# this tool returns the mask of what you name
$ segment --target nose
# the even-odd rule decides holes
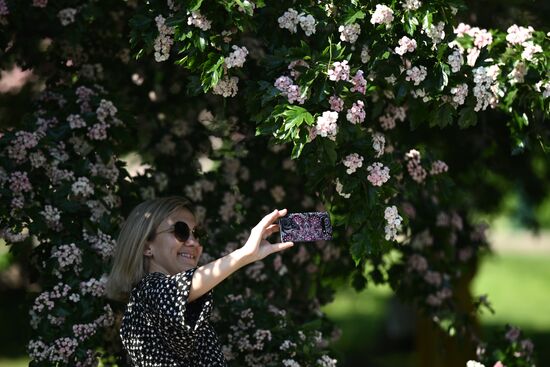
[[[185,243],[186,245],[194,247],[199,247],[200,245],[199,241],[192,235],[194,234],[190,234],[190,235],[186,242]]]

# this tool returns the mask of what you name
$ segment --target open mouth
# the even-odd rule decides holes
[[[190,259],[194,260],[195,258],[196,257],[192,255],[187,253],[181,252],[183,253],[178,253],[178,256],[182,256],[181,257]]]

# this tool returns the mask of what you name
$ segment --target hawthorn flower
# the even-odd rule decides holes
[[[353,124],[362,123],[365,119],[366,113],[364,109],[364,102],[360,100],[357,100],[352,106],[351,108],[347,110],[347,112],[346,117],[349,122]]]
[[[402,4],[403,8],[408,11],[413,11],[418,9],[422,6],[422,2],[419,0],[405,0]]]
[[[336,139],[337,129],[337,125],[338,113],[331,111],[326,111],[322,115],[317,118],[315,130],[316,134],[317,134],[323,137],[326,137],[334,141]]]
[[[84,127],[86,126],[86,122],[84,120],[80,115],[76,114],[72,114],[67,117],[67,122],[69,122],[69,125],[71,129],[75,129]]]
[[[467,362],[466,367],[485,367],[482,363],[475,361],[471,360]]]
[[[287,29],[292,33],[296,33],[297,31],[297,26],[299,22],[299,15],[297,11],[291,8],[289,8],[282,16],[278,18],[279,27],[283,29]]]
[[[460,84],[455,87],[451,88],[451,94],[453,95],[452,100],[453,105],[456,107],[464,104],[466,96],[468,95],[468,85],[465,83],[461,83],[463,84]]]
[[[339,178],[336,178],[335,185],[336,183],[336,192],[341,196],[347,199],[348,198],[352,195],[349,193],[344,193],[343,190],[343,185],[340,181]]]
[[[527,41],[532,38],[532,34],[534,31],[533,27],[530,26],[526,28],[521,26],[514,24],[507,29],[507,34],[506,38],[507,42],[513,45],[517,44],[521,44]]]
[[[405,158],[408,162],[407,165],[407,169],[412,179],[418,183],[422,183],[426,177],[427,173],[425,169],[421,166],[420,158],[421,158],[420,154],[417,150],[413,149],[405,154]]]
[[[188,25],[192,25],[204,31],[209,30],[211,27],[211,21],[210,21],[203,15],[198,11],[193,11],[188,18],[187,23]]]
[[[474,47],[474,48],[469,49],[467,55],[467,65],[474,67],[476,61],[480,54],[480,50],[479,49]]]
[[[345,81],[349,80],[350,70],[350,68],[347,60],[345,60],[341,62],[334,62],[331,68],[329,69],[328,74],[330,80],[335,81],[343,80]]]
[[[32,190],[32,186],[26,172],[16,171],[10,175],[9,182],[9,187],[12,192],[16,193],[28,192]]]
[[[317,359],[316,363],[321,367],[336,367],[337,365],[337,360],[335,359],[330,358],[328,355],[323,355],[322,357]]]
[[[376,9],[372,16],[370,21],[372,25],[377,24],[382,24],[390,25],[394,18],[393,13],[393,12],[390,8],[385,5],[377,4]]]
[[[337,96],[331,96],[329,99],[329,103],[333,111],[340,112],[343,110],[344,104],[344,100]]]
[[[436,25],[433,24],[426,28],[424,30],[427,36],[431,39],[433,44],[436,45],[442,41],[444,39],[445,35],[444,28],[445,24],[442,22],[440,22]]]
[[[340,33],[340,40],[346,42],[348,42],[352,44],[355,43],[359,36],[361,32],[360,26],[356,23],[351,23],[353,24],[341,25],[339,26],[338,30]]]
[[[58,247],[54,247],[53,252],[52,250],[51,258],[57,259],[59,265],[59,269],[63,271],[70,266],[75,266],[77,270],[82,261],[82,251],[73,243],[66,245],[62,245]]]
[[[94,190],[88,178],[84,177],[79,177],[72,185],[72,190],[73,194],[79,196],[88,197],[93,194],[94,194]]]
[[[356,153],[353,153],[348,155],[343,159],[343,163],[347,168],[346,173],[351,175],[351,174],[356,172],[357,168],[358,168],[362,167],[362,163],[364,159],[363,157]]]
[[[385,142],[385,138],[383,134],[379,133],[374,133],[372,136],[372,146],[376,153],[375,157],[379,157],[383,155],[384,154]]]
[[[432,166],[430,172],[431,175],[437,175],[448,171],[448,167],[446,163],[440,160],[438,160],[434,162],[433,161]]]
[[[73,8],[67,8],[60,10],[57,15],[62,25],[62,26],[66,26],[72,23],[74,23],[77,10]]]
[[[165,23],[165,19],[162,15],[158,15],[155,19],[156,24],[159,34],[154,41],[154,45],[155,53],[154,52],[155,61],[159,62],[166,61],[169,57],[170,50],[174,42],[171,36],[175,33],[175,29],[166,25]]]
[[[399,55],[403,55],[408,52],[414,52],[417,46],[416,40],[412,39],[411,39],[406,36],[404,36],[398,41],[399,45],[399,46],[395,48],[395,52]]]
[[[526,60],[528,61],[532,61],[533,59],[534,54],[543,52],[543,51],[540,45],[535,44],[532,42],[525,42],[524,44],[523,42],[524,49],[521,54],[521,58]]]
[[[464,61],[461,53],[458,49],[454,49],[453,53],[448,56],[448,62],[451,67],[451,72],[455,73],[459,71]]]
[[[238,84],[239,78],[235,76],[231,77],[226,76],[219,80],[217,84],[213,88],[213,93],[218,95],[222,95],[224,97],[233,97],[237,94],[238,90]]]
[[[230,53],[228,57],[226,58],[225,59],[225,65],[226,65],[228,69],[234,67],[241,67],[243,66],[245,61],[246,61],[246,57],[248,54],[248,50],[244,47],[239,47],[233,44],[232,48],[234,51]]]
[[[305,68],[309,68],[309,64],[305,61],[301,59],[300,59],[292,61],[288,66],[289,71],[290,69],[290,75],[294,78],[298,78],[301,74],[301,72],[300,71],[295,69],[296,66],[304,67]]]
[[[381,186],[390,179],[390,174],[389,176],[390,169],[379,162],[376,162],[366,168],[369,173],[367,178],[370,183],[374,186]]]
[[[397,231],[399,231],[401,227],[402,218],[399,214],[397,210],[396,206],[386,207],[384,214],[384,218],[386,219],[387,223],[385,227],[385,240],[391,241],[396,239]]]
[[[350,90],[353,92],[357,92],[365,95],[367,82],[363,75],[363,71],[362,70],[358,70],[355,76],[351,79],[351,84],[352,82],[353,86]]]
[[[370,59],[369,49],[367,45],[364,45],[362,48],[360,58],[361,56],[361,62],[363,63],[367,63]]]
[[[316,22],[313,16],[311,15],[300,14],[298,18],[299,23],[304,32],[306,36],[310,36],[316,32]]]
[[[421,65],[421,66],[417,67],[415,66],[409,69],[407,69],[406,74],[406,78],[404,78],[408,81],[412,81],[416,87],[418,85],[427,77],[427,68]]]
[[[298,85],[294,84],[292,79],[287,76],[281,76],[275,81],[274,86],[280,91],[282,95],[286,96],[292,105],[295,101],[302,105],[305,101],[305,95],[303,98],[301,89]]]

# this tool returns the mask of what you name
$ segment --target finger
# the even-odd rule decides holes
[[[266,229],[269,225],[273,223],[274,221],[283,216],[287,214],[287,209],[277,210],[277,209],[272,212],[264,217],[260,222],[259,225],[262,230]]]
[[[268,237],[274,233],[279,231],[280,229],[279,225],[277,224],[271,224],[271,225],[267,227],[264,231],[263,236],[264,239]]]
[[[271,251],[271,253],[275,253],[280,251],[285,250],[294,246],[294,243],[292,242],[283,242],[285,243],[280,243],[274,244],[270,247]]]

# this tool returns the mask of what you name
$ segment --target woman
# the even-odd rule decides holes
[[[268,255],[294,246],[292,242],[272,244],[265,239],[279,230],[277,220],[286,214],[286,209],[274,211],[263,218],[252,230],[247,242],[240,248],[227,255],[201,267],[197,267],[202,250],[196,221],[188,201],[180,197],[168,197],[145,201],[133,209],[122,227],[117,242],[112,269],[107,286],[107,296],[116,299],[130,299],[123,317],[120,332],[122,342],[134,366],[227,366],[217,336],[208,321],[212,306],[211,289],[241,267],[264,258]]]

